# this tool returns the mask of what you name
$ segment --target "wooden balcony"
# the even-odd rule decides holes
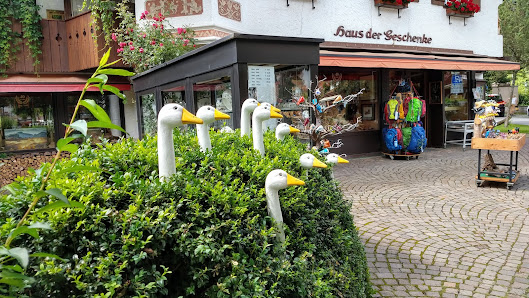
[[[100,58],[101,58],[108,48],[105,48],[104,37],[99,33],[96,41],[92,36],[93,28],[91,24],[91,15],[89,11],[66,21],[67,40],[69,68],[70,71],[79,71],[98,67]],[[109,61],[114,61],[119,59],[116,52],[116,45],[111,51]],[[114,65],[114,67],[124,67],[124,63],[120,62]]]
[[[96,41],[92,37],[91,17],[90,13],[86,13],[65,21],[49,20],[41,20],[42,31],[43,35],[42,46],[42,54],[40,58],[40,63],[37,69],[37,73],[59,73],[74,72],[92,69],[97,67],[100,59],[106,51],[103,36],[99,36]],[[27,46],[24,42],[20,44],[20,50],[17,55],[16,60],[6,72],[7,74],[20,73],[34,73],[33,60]],[[21,32],[22,26],[20,22],[13,22],[12,29],[16,32]],[[113,61],[119,59],[115,49],[112,49],[109,61]],[[114,65],[116,67],[126,67],[120,62]]]

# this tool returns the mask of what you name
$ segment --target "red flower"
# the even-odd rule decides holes
[[[111,37],[113,41],[117,41],[117,37],[116,33],[112,33]]]
[[[129,41],[129,45],[133,45],[133,42],[131,41]]]
[[[151,45],[155,45],[156,43],[155,39],[154,41],[153,39],[151,42]]]
[[[130,45],[129,49],[131,50],[131,51],[135,49],[134,46]]]
[[[139,52],[142,53],[144,52],[144,49],[143,48],[139,48]]]
[[[163,43],[158,44],[161,46],[159,47],[163,47]]]
[[[182,28],[177,28],[177,32],[179,35],[183,33],[184,29]]]
[[[146,33],[143,33],[142,37],[145,38],[146,38]]]

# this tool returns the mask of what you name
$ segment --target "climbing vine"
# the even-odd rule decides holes
[[[39,7],[34,0],[0,0],[0,15],[3,16],[0,20],[0,73],[5,72],[15,60],[16,55],[20,48],[20,44],[23,38],[29,50],[35,69],[40,62],[39,57],[42,53],[41,46],[41,41],[43,37],[40,22],[41,18],[38,12]],[[13,30],[13,22],[20,22],[22,25],[22,34]]]
[[[117,3],[122,1],[102,0],[84,0],[82,10],[86,8],[91,11],[92,21],[92,25],[94,29],[94,34],[98,34],[95,32],[101,32],[105,40],[106,45],[109,45],[111,41],[111,35],[113,31],[115,19],[114,13]],[[94,36],[95,39],[98,36]]]

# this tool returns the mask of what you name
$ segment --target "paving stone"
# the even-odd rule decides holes
[[[353,203],[352,210],[361,240],[364,244],[373,285],[388,286],[375,297],[398,297],[414,295],[432,297],[525,297],[529,290],[529,145],[520,150],[519,161],[520,178],[509,192],[502,183],[485,183],[483,187],[476,187],[474,178],[477,167],[477,150],[462,151],[461,146],[450,146],[445,149],[429,148],[416,160],[392,160],[378,156],[372,157],[353,158],[349,164],[335,166],[333,170],[345,197]],[[492,151],[496,162],[508,161],[510,152]]]

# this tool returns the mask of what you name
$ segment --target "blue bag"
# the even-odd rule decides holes
[[[419,125],[417,125],[411,128],[411,135],[409,144],[407,147],[407,151],[411,152],[412,153],[419,153],[423,152],[425,147],[426,147],[427,141],[424,128]]]
[[[384,128],[384,138],[386,146],[389,151],[397,151],[402,149],[402,147],[399,143],[398,133],[397,129],[393,128]]]

